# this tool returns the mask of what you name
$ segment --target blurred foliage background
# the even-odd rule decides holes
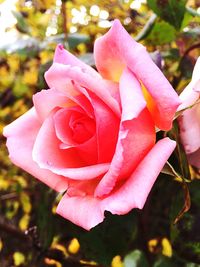
[[[56,215],[55,211],[59,198],[55,193],[28,174],[17,168],[9,161],[4,139],[1,134],[0,141],[0,267],[21,266],[60,266],[101,266],[124,267],[172,267],[176,266],[191,267],[200,266],[200,184],[198,171],[188,165],[183,149],[180,144],[175,154],[171,157],[170,162],[173,166],[167,165],[158,179],[150,195],[143,211],[135,210],[124,216],[114,216],[108,213],[104,222],[89,232],[85,231]],[[9,123],[22,114],[32,106],[32,95],[44,88],[48,88],[42,76],[51,64],[55,48],[57,43],[63,43],[65,47],[88,64],[95,66],[92,54],[94,40],[106,32],[111,25],[113,19],[118,18],[133,38],[145,45],[156,63],[163,71],[178,93],[185,87],[190,80],[194,64],[200,53],[200,0],[170,0],[72,0],[0,0],[0,132]],[[160,137],[167,134],[178,140],[178,128],[175,122],[171,133],[159,133]]]

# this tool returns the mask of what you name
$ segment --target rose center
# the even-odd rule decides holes
[[[88,140],[94,135],[95,131],[95,125],[94,120],[91,119],[87,117],[82,117],[74,120],[72,119],[74,118],[70,119],[69,126],[71,128],[72,134],[72,139],[77,143],[82,143]]]

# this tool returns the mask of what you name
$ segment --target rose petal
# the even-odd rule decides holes
[[[55,107],[70,107],[75,105],[76,104],[72,101],[65,95],[59,91],[53,88],[52,89],[44,90],[41,91],[33,95],[33,100],[34,106],[38,115],[42,122],[44,120]]]
[[[78,144],[74,138],[75,135],[75,137],[80,135],[79,139],[82,144],[84,142],[84,138],[85,136],[85,141],[89,139],[94,135],[95,135],[95,120],[88,117],[85,113],[80,107],[76,106],[75,106],[71,108],[62,108],[57,111],[54,115],[53,117],[56,135],[60,141],[61,141],[65,144],[71,146],[75,146]],[[78,120],[82,121],[85,126],[80,129],[74,129],[73,131],[73,123]]]
[[[101,211],[100,204],[100,200],[94,198],[90,196],[80,197],[82,196],[71,197],[66,193],[61,200],[57,207],[57,208],[56,212],[63,217],[69,220],[79,226],[85,228],[83,229],[89,230],[93,227],[102,222],[104,218],[104,213],[102,209]]]
[[[100,182],[95,191],[95,196],[101,197],[111,192],[114,187],[117,180],[121,177],[129,175],[148,152],[152,148],[155,143],[155,127],[151,117],[146,107],[146,103],[143,96],[140,84],[132,73],[127,69],[125,69],[120,80],[120,91],[122,106],[122,119],[115,153],[111,163],[110,169],[105,175]]]
[[[161,129],[165,130],[169,130],[171,127],[174,114],[180,102],[178,96],[162,73],[160,69],[156,66],[143,46],[132,39],[122,26],[119,20],[115,20],[110,30],[103,36],[96,40],[94,48],[94,53],[96,65],[98,70],[103,77],[114,81],[118,81],[125,67],[126,66],[132,70],[136,76],[138,80],[142,82],[142,83],[148,91],[157,106],[157,109],[150,110],[157,126]]]
[[[149,193],[159,173],[162,169],[165,163],[175,147],[176,143],[168,138],[165,138],[158,142],[138,166],[131,176],[119,190],[107,197],[102,200],[91,196],[75,196],[71,197],[66,193],[61,200],[57,208],[56,212],[65,218],[87,230],[89,230],[95,226],[103,221],[104,217],[104,212],[105,210],[109,211],[114,214],[122,215],[127,213],[134,208],[143,208],[144,204]]]
[[[180,95],[180,97],[179,95],[181,102],[182,100],[182,104],[178,107],[178,111],[182,110],[191,106],[197,101],[199,97],[199,93],[195,92],[194,89],[194,83],[192,82],[188,84],[188,85]]]
[[[198,103],[197,105],[190,109],[184,111],[184,112],[178,119],[180,131],[180,135],[182,143],[184,146],[186,153],[192,153],[196,151],[200,146],[200,106]]]
[[[200,116],[200,105],[194,103],[199,99],[199,93],[198,91],[200,87],[198,83],[200,79],[199,72],[200,74],[200,57],[199,57],[195,65],[192,76],[192,80],[180,95],[180,99],[182,100],[182,104],[180,106],[178,110],[182,110],[182,109],[189,108],[189,109],[185,110],[182,114],[178,119],[180,130],[180,132],[181,140],[184,146],[186,153],[192,153],[199,149],[200,145],[200,120],[199,122]],[[192,106],[193,105],[195,104],[195,106],[191,108],[188,107]]]
[[[23,169],[47,185],[55,190],[60,191],[65,191],[68,186],[68,180],[64,177],[55,174],[48,170],[41,169],[32,159],[32,152],[33,146],[39,130],[41,126],[41,124],[37,116],[34,107],[27,112],[12,123],[4,128],[4,136],[7,137],[7,146],[9,151],[9,155],[12,162],[19,167]]]
[[[98,162],[101,163],[110,162],[112,159],[116,146],[118,135],[120,122],[117,116],[100,100],[94,95],[90,93],[90,100],[93,106],[95,114],[96,126],[97,144],[98,158]],[[109,132],[109,136],[108,138],[108,134]]]
[[[101,207],[105,210],[109,211],[113,214],[117,214],[120,215],[128,213],[132,208],[138,208],[142,209],[144,205],[148,195],[156,179],[163,167],[165,163],[173,151],[176,145],[176,143],[168,138],[164,138],[157,143],[155,145],[137,167],[133,173],[123,186],[120,187],[117,191],[113,193],[108,197],[102,200]]]
[[[99,78],[100,76],[97,71],[88,65],[84,63],[84,62],[80,60],[69,52],[70,51],[65,50],[63,45],[62,44],[58,44],[56,48],[54,56],[54,60],[52,60],[56,63],[58,63],[66,65],[77,66],[81,68],[83,72],[87,72],[89,74],[93,76],[93,78]]]
[[[142,111],[142,110],[146,108],[146,102],[143,95],[142,91],[141,86],[136,77],[128,68],[125,68],[121,77],[120,78],[120,84],[119,89],[120,87],[120,93],[122,109],[122,121],[131,120],[137,118]]]
[[[200,77],[199,75],[200,71],[200,58],[199,56],[195,64],[193,71],[192,77],[192,81],[194,81],[194,90],[198,92],[200,92],[200,83],[199,85]]]
[[[63,92],[59,90],[54,89],[54,88],[46,90],[43,90],[37,93],[33,96],[33,101],[36,111],[38,115],[42,122],[47,117],[54,108],[59,107],[72,107],[77,105],[81,107],[88,115],[88,116],[93,117],[93,110],[87,98],[78,91],[76,89],[73,84],[69,81],[66,85],[65,89]]]
[[[199,149],[194,152],[190,154],[187,154],[187,156],[189,163],[199,169],[200,169],[200,149]]]
[[[181,110],[187,108],[195,103],[198,99],[199,98],[200,86],[198,82],[200,81],[200,56],[197,60],[193,70],[192,79],[191,81],[179,96],[182,103],[179,107],[178,110]]]
[[[54,173],[73,179],[81,180],[88,179],[93,179],[103,174],[107,171],[109,167],[109,163],[103,164],[97,164],[89,166],[85,166],[85,162],[81,158],[76,150],[77,149],[59,149],[60,142],[56,136],[56,135],[53,123],[53,119],[50,115],[44,122],[38,133],[33,149],[33,160],[39,164],[40,168],[42,168],[50,170]]]
[[[61,90],[62,92],[67,90],[67,85],[69,82],[69,80],[72,80],[79,85],[86,88],[92,92],[93,92],[101,99],[120,117],[120,113],[121,113],[119,104],[116,99],[112,96],[113,92],[117,90],[117,86],[116,83],[115,83],[98,78],[94,79],[95,78],[90,75],[87,74],[89,73],[85,73],[78,67],[71,67],[64,65],[56,63],[55,62],[45,74],[45,78],[50,88],[56,88],[57,90]]]
[[[112,159],[115,149],[117,141],[120,121],[118,117],[113,113],[111,109],[106,106],[103,101],[97,97],[91,92],[80,86],[77,86],[78,90],[87,97],[93,107],[95,116],[96,126],[97,144],[98,158],[98,162],[101,163],[106,162],[110,162]],[[109,139],[108,136],[108,131],[109,133]]]
[[[85,142],[77,143],[74,139],[74,135],[70,127],[70,116],[79,114],[83,113],[82,116],[85,112],[78,107],[72,107],[74,108],[66,109],[61,109],[57,111],[53,117],[55,129],[55,132],[58,139],[62,142],[59,146],[60,150],[61,149],[75,148],[78,154],[88,165],[96,163],[98,160],[96,133],[95,126],[95,122],[88,117],[88,122],[87,120],[86,122],[86,128],[90,126],[91,126],[91,122],[92,120],[93,131],[87,140],[83,141]],[[80,135],[80,138],[83,138],[84,134],[83,132],[78,131],[77,130],[76,137]]]

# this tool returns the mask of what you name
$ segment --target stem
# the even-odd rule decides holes
[[[1,231],[6,232],[11,235],[13,236],[11,237],[15,237],[19,239],[26,240],[28,242],[30,242],[31,241],[29,237],[23,232],[14,226],[8,223],[1,219],[0,220],[0,227]]]
[[[137,42],[142,40],[148,36],[154,26],[157,16],[157,15],[153,13],[143,28],[135,38],[135,39]]]
[[[188,55],[191,51],[195,49],[200,48],[200,42],[198,43],[197,43],[189,47],[184,53],[182,57],[183,58]]]
[[[65,39],[67,39],[64,41],[67,41],[68,36],[67,31],[67,18],[66,5],[66,1],[64,0],[62,0],[62,4],[61,9],[63,20],[63,31],[65,35]]]

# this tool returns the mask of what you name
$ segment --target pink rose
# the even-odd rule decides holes
[[[200,93],[200,56],[196,63],[194,68],[191,82],[188,85],[183,91],[180,96],[182,103],[178,109],[181,110],[193,106],[193,107],[185,110],[178,120],[179,121],[180,133],[181,140],[187,155],[189,163],[195,167],[200,168],[200,103],[195,104],[200,98],[199,91]]]
[[[95,41],[94,55],[97,68],[99,73],[76,58],[64,49],[62,45],[58,45],[56,49],[53,64],[46,73],[45,77],[50,89],[41,91],[33,96],[34,107],[4,129],[11,160],[16,164],[55,190],[62,192],[66,191],[57,208],[57,213],[76,224],[88,230],[103,221],[105,210],[115,214],[125,214],[134,208],[142,208],[154,182],[165,163],[175,147],[175,142],[166,137],[155,144],[156,138],[155,125],[163,130],[170,130],[173,117],[179,103],[179,98],[160,70],[153,62],[143,46],[132,39],[122,26],[119,21],[115,20],[111,29],[102,37]]]

